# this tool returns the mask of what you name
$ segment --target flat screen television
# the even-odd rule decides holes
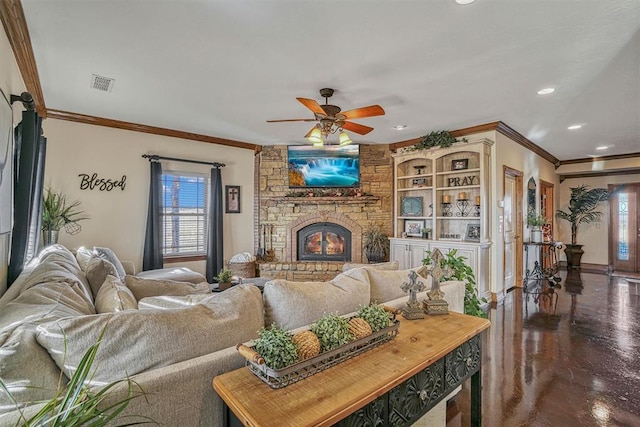
[[[327,146],[320,148],[309,146],[288,146],[288,164],[289,188],[329,187],[359,187],[360,183],[359,154],[359,145]]]

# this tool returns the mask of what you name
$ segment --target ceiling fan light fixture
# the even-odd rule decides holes
[[[308,138],[308,141],[312,143],[315,147],[318,143],[321,147],[323,144],[322,134],[319,128],[314,128]]]
[[[342,146],[347,145],[352,143],[352,141],[347,133],[343,131],[339,135],[339,145]]]

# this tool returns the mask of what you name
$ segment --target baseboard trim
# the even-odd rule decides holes
[[[609,270],[608,265],[597,264],[587,263],[581,263],[580,271],[586,273],[605,274],[605,275],[609,274]],[[563,270],[567,270],[567,266],[566,261],[559,261],[559,268]]]

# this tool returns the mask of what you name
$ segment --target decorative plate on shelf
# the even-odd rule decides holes
[[[400,208],[400,216],[414,216],[418,217],[423,215],[423,197],[401,197]]]

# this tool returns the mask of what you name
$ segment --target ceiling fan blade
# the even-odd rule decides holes
[[[343,129],[351,131],[357,133],[361,135],[365,135],[372,131],[374,128],[362,125],[352,122],[350,122],[346,121],[345,123],[344,121]]]
[[[266,122],[270,123],[277,122],[309,122],[316,121],[316,119],[285,119],[281,120],[267,120]]]
[[[319,104],[315,100],[311,99],[301,98],[295,98],[306,107],[313,112],[317,114],[326,115],[326,114]]]
[[[340,113],[347,119],[353,119],[369,117],[384,115],[385,113],[384,109],[378,105],[372,105],[370,106],[364,107],[346,111]]]

